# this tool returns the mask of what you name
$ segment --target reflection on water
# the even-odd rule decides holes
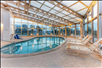
[[[65,41],[64,38],[58,37],[36,37],[38,38],[34,38],[30,40],[18,43],[8,45],[1,48],[1,53],[6,54],[23,54],[32,53],[44,51],[49,50],[56,47]]]

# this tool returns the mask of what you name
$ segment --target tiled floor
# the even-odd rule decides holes
[[[1,67],[4,68],[101,68],[102,62],[94,58],[91,58],[90,55],[77,56],[67,55],[65,52],[65,47],[67,44],[67,43],[60,48],[54,51],[47,53],[39,55],[26,57],[12,58],[1,58]]]

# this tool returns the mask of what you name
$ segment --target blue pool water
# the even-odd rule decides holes
[[[65,39],[61,37],[35,37],[37,38],[33,38],[29,40],[17,43],[15,43],[5,46],[1,48],[1,53],[6,54],[25,54],[39,52],[46,51],[54,48],[58,46],[65,41]]]

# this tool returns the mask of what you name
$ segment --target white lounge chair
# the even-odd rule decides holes
[[[88,44],[88,43],[92,38],[92,36],[90,36],[85,40],[84,40],[81,42],[70,42],[69,40],[68,45],[84,45]]]
[[[73,55],[79,55],[79,53],[83,51],[88,52],[86,51],[90,52],[95,53],[96,57],[97,55],[99,59],[102,60],[102,51],[99,47],[100,44],[101,46],[102,42],[102,38],[99,39],[95,42],[92,44],[88,44],[83,46],[77,45],[70,45],[66,46],[65,50],[67,54],[73,53]]]
[[[82,39],[82,36],[79,36],[81,37],[74,39],[68,41],[70,42],[83,42],[90,36],[92,35],[88,35]]]

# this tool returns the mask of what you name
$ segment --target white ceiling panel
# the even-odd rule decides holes
[[[40,8],[41,4],[36,1],[31,1],[31,5],[36,7],[39,8]]]
[[[57,10],[59,10],[62,9],[56,6],[54,9]]]
[[[70,17],[68,16],[66,16],[62,18],[66,19],[70,19]]]
[[[45,5],[46,5],[52,8],[54,7],[54,5],[46,1],[44,4]]]
[[[43,3],[45,1],[39,1],[37,2]]]
[[[44,15],[42,13],[38,13],[35,15],[42,16]]]
[[[60,13],[59,13],[56,15],[61,17],[66,16],[64,14]]]
[[[87,13],[88,8],[85,9],[78,12],[78,13],[82,15],[85,15],[86,11]]]
[[[69,13],[63,10],[62,13],[64,13],[66,15],[70,14]]]
[[[55,14],[57,13],[57,11],[52,9],[50,12],[50,13]]]
[[[76,4],[70,7],[72,10],[77,11],[81,9],[85,8],[85,6],[79,2],[79,3]]]
[[[44,18],[48,18],[48,16],[43,16]]]
[[[50,8],[44,5],[40,8],[43,10],[48,11],[52,8]]]
[[[49,18],[50,20],[54,20],[54,18]]]
[[[73,17],[77,17],[71,14],[68,16],[75,18]]]
[[[78,1],[62,1],[61,3],[66,6],[68,7],[69,6],[77,2]]]
[[[30,13],[35,14],[35,12],[31,11],[27,11]]]

